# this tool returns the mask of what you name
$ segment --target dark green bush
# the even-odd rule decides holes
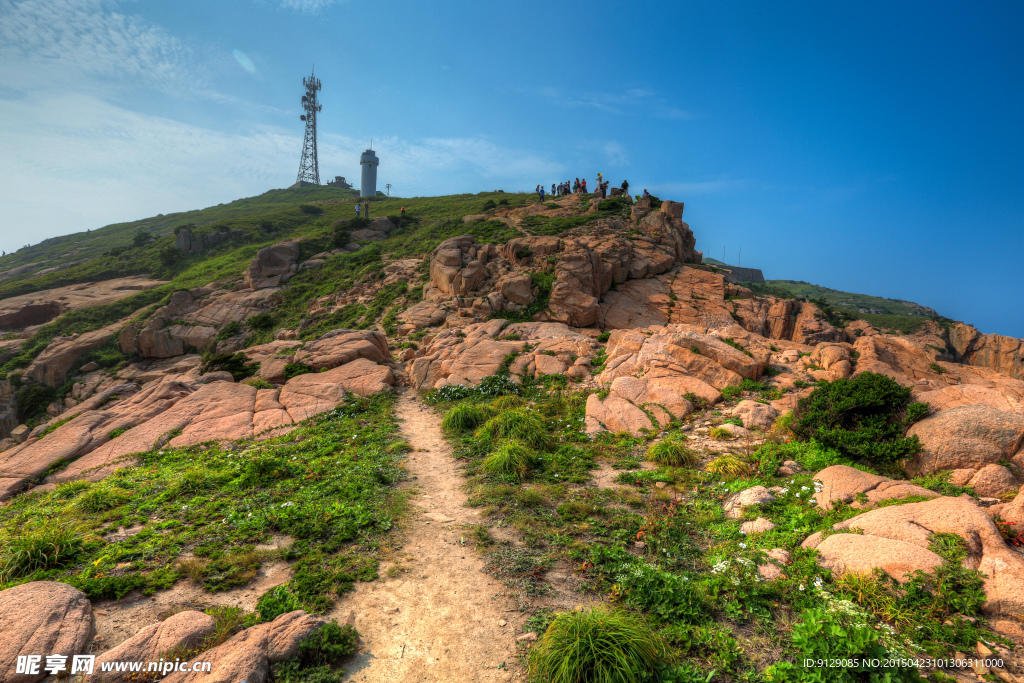
[[[847,457],[883,463],[894,463],[920,451],[922,447],[916,436],[908,438],[904,435],[909,426],[927,414],[927,404],[911,403],[911,391],[884,374],[864,373],[852,379],[840,379],[830,382],[822,382],[811,395],[800,400],[796,412],[797,420],[791,428],[800,440],[813,439]]]
[[[254,362],[242,352],[238,352],[231,354],[224,354],[208,355],[204,357],[204,362],[200,370],[202,374],[217,371],[226,371],[231,373],[234,379],[238,381],[254,375],[258,370],[260,366],[259,362]]]
[[[18,419],[23,424],[35,419],[45,416],[47,406],[57,398],[55,388],[41,385],[29,385],[20,389],[16,396]]]
[[[236,321],[232,321],[220,330],[216,337],[216,341],[220,341],[236,335],[241,334],[242,330],[241,325]]]
[[[267,330],[272,329],[275,325],[275,320],[272,314],[268,313],[260,313],[247,319],[246,322],[247,327],[251,330]]]
[[[283,373],[286,379],[290,379],[299,375],[305,374],[313,372],[313,368],[304,363],[289,363],[284,368]]]
[[[308,637],[300,644],[298,654],[290,660],[274,665],[272,680],[294,683],[341,683],[345,670],[335,667],[343,659],[352,655],[356,650],[360,634],[350,625],[339,626],[334,620],[323,626]]]
[[[318,215],[323,214],[324,210],[321,208],[313,205],[307,204],[303,204],[299,206],[300,212],[310,215]]]

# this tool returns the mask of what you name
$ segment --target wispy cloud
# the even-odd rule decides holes
[[[304,14],[315,14],[333,5],[343,2],[345,0],[281,0],[280,5],[282,8],[300,12]]]
[[[722,178],[713,179],[678,181],[650,185],[651,189],[666,196],[672,196],[684,198],[689,196],[722,194],[742,190],[748,188],[754,183],[749,180]]]
[[[649,115],[668,120],[688,120],[699,118],[694,114],[674,105],[657,91],[647,87],[629,87],[621,90],[613,89],[598,91],[575,91],[553,86],[547,86],[538,89],[521,91],[535,94],[558,106],[570,108],[588,108],[618,115]]]
[[[252,126],[231,132],[215,131],[156,116],[138,113],[90,96],[72,93],[32,95],[17,99],[0,99],[0,145],[6,162],[0,166],[0,245],[8,251],[50,236],[148,216],[208,206],[290,185],[295,180],[302,143],[301,131],[267,126]],[[562,165],[534,151],[504,146],[486,138],[387,139],[373,140],[380,159],[379,183],[393,183],[392,193],[407,196],[496,189],[523,190],[523,178],[548,181],[565,173]],[[322,181],[337,175],[358,178],[358,158],[367,142],[327,133],[321,136],[319,155]]]
[[[116,11],[117,4],[111,0],[0,0],[0,83],[15,89],[38,88],[41,83],[52,89],[75,87],[86,77],[91,88],[99,90],[120,81],[181,93],[201,90],[207,86],[197,74],[196,60],[190,48],[163,29],[133,16]]]

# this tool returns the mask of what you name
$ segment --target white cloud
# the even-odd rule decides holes
[[[17,99],[0,99],[0,145],[6,162],[0,167],[0,247],[9,251],[48,237],[153,215],[200,208],[290,185],[296,177],[302,145],[301,130],[261,126],[225,133],[131,111],[89,96],[40,94]],[[379,188],[392,182],[392,193],[407,196],[496,189],[519,190],[560,176],[563,166],[532,151],[508,148],[483,138],[436,138],[412,141],[388,138],[373,142],[381,161],[378,177]],[[365,147],[365,141],[324,133],[319,148],[320,172],[323,183],[335,175],[358,179],[358,157]]]

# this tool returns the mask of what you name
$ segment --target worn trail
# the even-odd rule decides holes
[[[520,680],[515,638],[524,616],[517,611],[504,586],[483,572],[484,563],[474,549],[465,525],[481,523],[479,512],[463,506],[467,498],[460,488],[463,480],[440,429],[440,418],[417,398],[414,391],[403,391],[397,405],[403,436],[412,446],[407,465],[414,494],[411,501],[416,509],[404,533],[403,544],[392,563],[382,565],[382,579],[359,585],[356,591],[340,600],[332,615],[342,624],[351,612],[364,642],[358,657],[347,665],[346,681],[399,682],[426,681],[463,682]]]

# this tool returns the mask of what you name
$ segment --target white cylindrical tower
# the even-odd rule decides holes
[[[376,196],[376,189],[377,167],[379,164],[379,160],[372,149],[368,149],[362,154],[360,159],[361,169],[361,182],[360,197]]]

